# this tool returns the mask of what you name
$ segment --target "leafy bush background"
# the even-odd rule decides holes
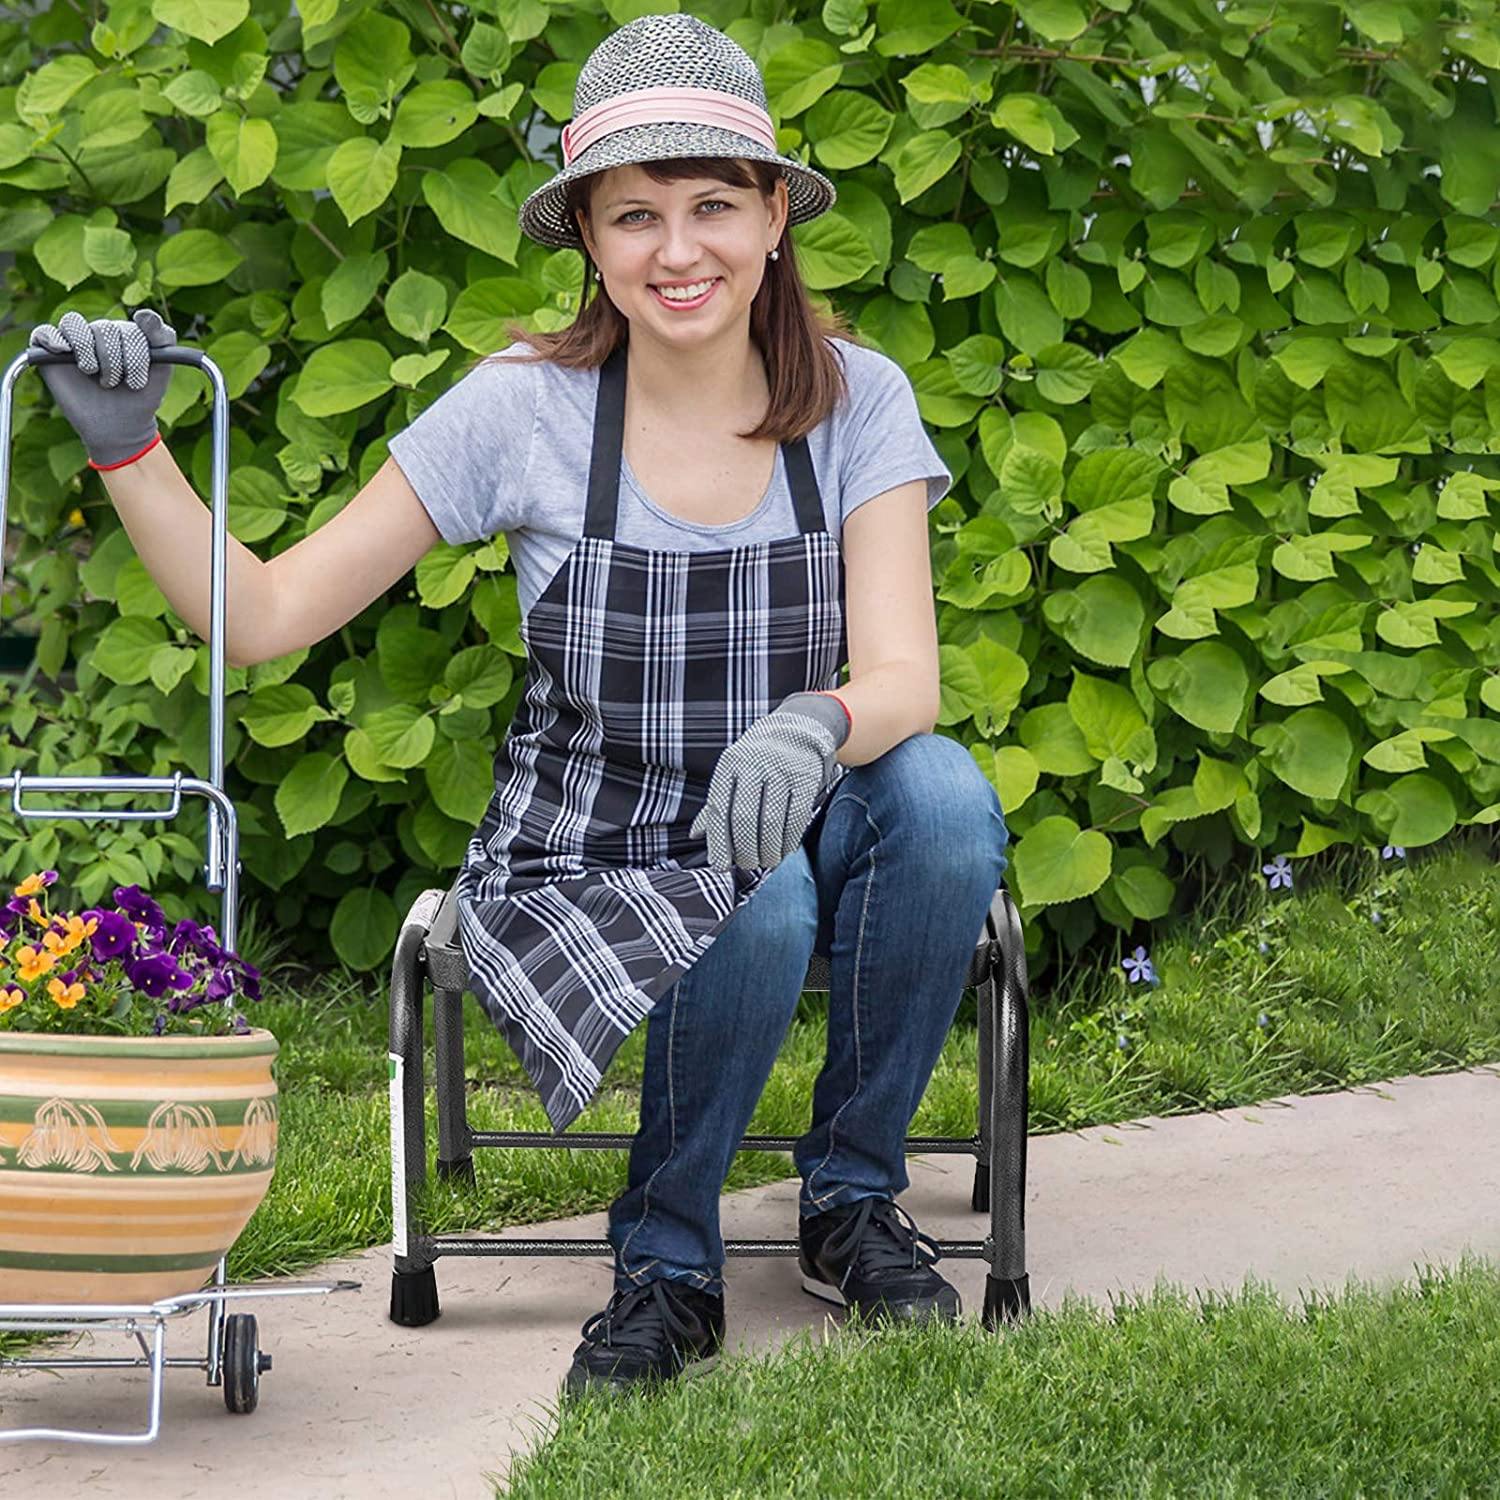
[[[1220,0],[808,3],[720,0],[692,8],[747,46],[764,69],[782,145],[835,175],[837,209],[793,234],[807,280],[908,370],[957,486],[931,517],[944,684],[941,729],[967,743],[1001,795],[1031,953],[1160,917],[1227,861],[1373,841],[1417,846],[1500,816],[1500,624],[1494,515],[1500,366],[1497,86],[1500,32],[1492,2]],[[231,530],[268,557],[334,515],[384,461],[387,442],[520,315],[558,327],[576,308],[580,259],[521,240],[515,207],[553,169],[579,63],[609,28],[664,3],[367,3],[128,0],[89,18],[69,4],[0,21],[0,252],[8,252],[1,358],[15,357],[35,322],[154,306],[222,367],[233,398]],[[243,815],[244,894],[270,891],[279,923],[359,969],[383,964],[415,892],[450,880],[492,791],[492,760],[523,686],[517,598],[504,540],[432,551],[402,585],[314,649],[229,675],[228,781]],[[5,681],[3,767],[40,774],[207,769],[207,648],[180,624],[139,563],[80,445],[30,372],[16,386],[8,627],[37,631],[44,675],[76,662],[76,690]],[[175,825],[4,821],[0,875],[56,865],[86,901],[138,879],[211,916],[192,813]],[[176,369],[161,419],[168,444],[202,496],[209,495],[209,387],[199,373]]]

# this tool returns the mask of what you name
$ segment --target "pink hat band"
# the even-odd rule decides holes
[[[776,148],[774,125],[767,111],[733,93],[706,88],[655,86],[618,95],[586,109],[562,130],[561,141],[564,164],[568,165],[599,140],[618,131],[643,124],[690,123],[726,129],[751,138],[773,152]]]

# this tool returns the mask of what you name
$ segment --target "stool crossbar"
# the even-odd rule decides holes
[[[438,1137],[437,1176],[474,1178],[473,1151],[486,1148],[629,1149],[632,1134],[576,1131],[489,1131],[472,1128],[467,1119],[462,1004],[470,975],[457,933],[456,887],[423,891],[413,902],[398,937],[391,973],[389,1050],[394,1262],[389,1318],[403,1326],[423,1326],[438,1317],[440,1309],[434,1264],[442,1256],[614,1255],[608,1239],[429,1233],[419,1208],[427,1174],[424,1059],[424,993],[431,986]],[[978,1112],[974,1137],[907,1136],[907,1152],[971,1154],[976,1159],[970,1209],[990,1216],[989,1232],[983,1239],[936,1241],[943,1256],[989,1261],[982,1321],[989,1330],[1030,1314],[1029,1279],[1025,1264],[1024,1211],[1028,1108],[1028,1018],[1026,966],[1019,915],[1003,882],[995,892],[964,983],[978,990]],[[724,1239],[725,1255],[797,1255],[798,1240]],[[802,989],[826,992],[831,984],[828,957],[813,955]],[[738,1149],[791,1151],[795,1137],[746,1135]]]

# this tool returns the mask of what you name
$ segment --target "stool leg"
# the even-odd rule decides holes
[[[439,1179],[460,1178],[472,1186],[475,1181],[470,1130],[466,1112],[466,1087],[464,1073],[463,991],[436,989],[434,995],[435,1068],[437,1098],[438,1148],[436,1170]]]
[[[393,1233],[393,1267],[390,1319],[403,1326],[422,1326],[440,1315],[432,1257],[425,1251],[421,1207],[426,1178],[423,993],[426,984],[423,950],[432,915],[421,921],[420,899],[400,933],[392,966],[389,1045]]]
[[[993,983],[996,962],[992,959],[990,977],[980,987],[977,1006],[978,1022],[978,1104],[976,1161],[970,1207],[977,1213],[989,1213],[990,1207],[991,1116],[993,1088],[993,1006],[987,1002],[985,989]]]
[[[1025,1193],[1028,1114],[1029,1026],[1024,946],[1018,913],[1007,894],[1003,903],[1003,925],[998,959],[980,993],[980,1008],[992,1008],[992,1082],[990,1106],[991,1263],[987,1279],[982,1324],[993,1331],[1002,1323],[1016,1322],[1030,1315],[1029,1279],[1025,1254]]]

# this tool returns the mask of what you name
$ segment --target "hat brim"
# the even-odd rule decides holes
[[[825,212],[836,200],[836,191],[828,178],[794,159],[776,153],[750,138],[724,128],[680,122],[664,122],[627,127],[596,142],[525,200],[518,213],[521,230],[533,240],[557,247],[584,248],[575,223],[567,210],[565,189],[574,180],[614,167],[675,158],[713,156],[765,161],[780,166],[788,187],[788,226],[804,222]]]

